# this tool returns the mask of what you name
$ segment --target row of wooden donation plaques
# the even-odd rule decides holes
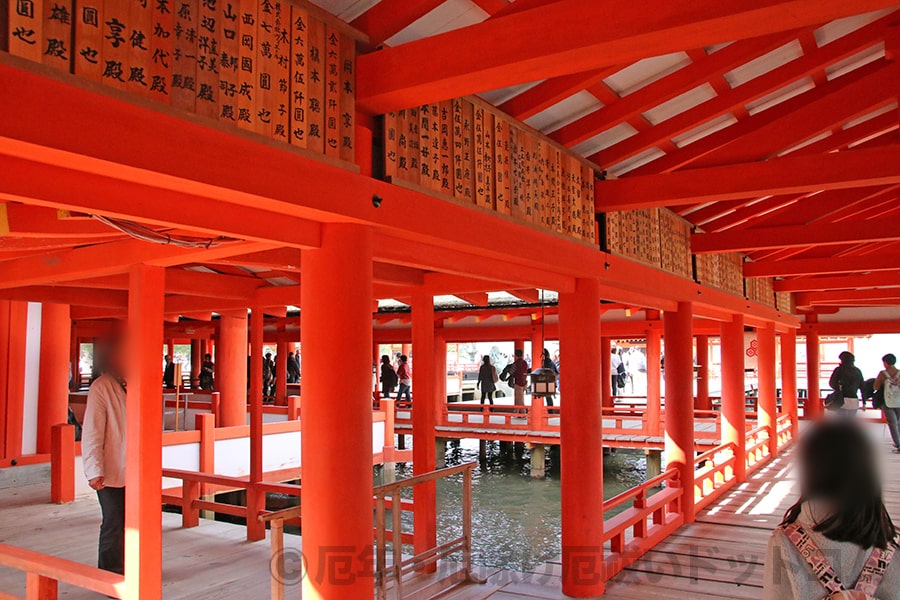
[[[637,210],[605,213],[605,249],[614,254],[628,257],[672,273],[747,299],[788,312],[793,310],[790,294],[775,294],[773,280],[769,278],[743,278],[744,257],[740,253],[692,254],[690,241],[692,228],[691,224],[667,208],[651,208]]]
[[[384,118],[384,161],[386,178],[396,183],[403,183],[486,209],[568,236],[593,242],[595,238],[595,219],[594,196],[595,167],[577,155],[476,98],[460,98],[389,113]]]
[[[344,23],[303,0],[0,0],[6,27],[0,27],[8,52],[121,90],[344,161],[354,160],[356,40],[360,35]]]

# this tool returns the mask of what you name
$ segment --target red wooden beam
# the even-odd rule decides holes
[[[367,34],[372,47],[380,46],[385,41],[401,31],[442,4],[446,0],[381,0],[349,24]]]
[[[613,165],[663,143],[700,125],[732,112],[744,112],[745,105],[853,55],[878,43],[888,25],[896,16],[889,15],[827,45],[811,53],[758,77],[659,124],[588,158],[599,164],[605,166]]]
[[[870,200],[874,200],[883,195],[895,193],[897,186],[881,186],[863,189],[833,190],[811,196],[770,215],[766,215],[754,221],[753,227],[796,225],[822,220],[832,219],[834,215],[842,209]]]
[[[126,309],[128,297],[126,291],[112,290],[98,290],[86,287],[27,286],[19,288],[4,289],[0,290],[0,299],[59,304],[66,304],[104,308]]]
[[[92,219],[74,219],[62,218],[57,209],[26,205],[16,202],[5,203],[6,233],[18,237],[57,238],[61,239],[87,237],[109,238],[122,237],[122,233],[112,229],[108,226]]]
[[[797,36],[797,32],[784,33],[780,32],[757,38],[738,41],[710,55],[703,54],[702,58],[612,103],[602,107],[549,134],[553,139],[567,146],[573,146],[619,124],[640,116],[645,112],[696,87],[702,83],[720,77],[729,71],[785,44]]]
[[[863,303],[870,301],[896,301],[896,305],[900,305],[900,288],[890,288],[886,289],[844,290],[817,292],[800,292],[795,294],[796,305],[806,307],[817,305],[841,305],[847,302]]]
[[[164,266],[215,258],[259,248],[261,244],[236,244],[197,250],[152,244],[136,240],[99,244],[64,251],[0,262],[0,288],[18,287],[118,274],[126,271],[130,265],[143,263]]]
[[[367,111],[379,113],[492,89],[639,60],[646,57],[815,25],[838,18],[891,6],[893,0],[859,0],[851,4],[837,0],[737,0],[725,3],[714,0],[696,0],[687,12],[680,4],[659,0],[610,7],[592,0],[562,0],[557,2],[362,56],[359,60],[358,101]],[[421,69],[423,57],[442,68]]]
[[[477,306],[488,306],[488,293],[469,293],[467,294],[453,294],[458,298],[470,304]]]
[[[780,194],[796,194],[824,190],[843,189],[900,183],[900,144],[869,150],[855,150],[817,156],[784,157],[761,162],[730,165],[596,182],[597,211],[604,212],[662,206],[675,206],[699,202],[721,201]]]
[[[538,290],[530,289],[516,289],[512,290],[504,290],[509,294],[518,299],[524,302],[533,303],[539,302],[541,298]]]
[[[900,240],[900,229],[891,221],[873,219],[865,221],[850,221],[834,223],[752,229],[708,234],[693,234],[692,239],[692,250],[696,253],[736,252],[760,249],[805,246],[821,246],[857,242],[871,242]]]
[[[859,275],[850,275],[834,277],[817,277],[782,280],[778,280],[774,282],[775,292],[829,291],[827,290],[871,288],[900,287],[900,263],[897,263],[897,270]]]
[[[624,65],[615,66],[555,77],[541,83],[519,94],[498,106],[499,109],[520,120],[525,120],[584,89],[603,80],[621,69]]]

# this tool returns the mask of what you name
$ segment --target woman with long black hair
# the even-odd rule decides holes
[[[768,548],[763,600],[821,600],[825,598],[875,598],[879,600],[900,600],[900,558],[893,560],[900,540],[897,531],[884,505],[877,456],[865,431],[853,421],[832,420],[822,422],[804,436],[799,449],[800,498],[787,512],[781,524],[771,537]]]

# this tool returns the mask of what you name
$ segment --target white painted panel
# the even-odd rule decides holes
[[[164,446],[162,449],[162,467],[165,469],[176,469],[188,471],[200,471],[199,459],[200,443],[189,443],[170,446]],[[162,483],[162,489],[177,487],[181,487],[182,483],[180,479],[163,478]]]
[[[800,41],[794,40],[726,73],[724,77],[732,88],[736,87],[773,70],[804,55]]]
[[[580,91],[526,120],[526,124],[545,133],[553,131],[578,119],[604,106],[594,95],[586,91]]]
[[[217,474],[237,477],[249,475],[249,463],[250,445],[248,437],[216,441],[215,445],[214,458],[215,470]]]
[[[27,314],[25,360],[25,379],[23,417],[22,455],[36,454],[36,444],[38,417],[38,394],[40,375],[40,341],[42,314],[42,307],[40,303],[28,303]]]
[[[609,170],[613,175],[618,176],[638,168],[653,161],[660,157],[665,156],[665,152],[658,148],[654,147],[631,158],[609,168]]]
[[[637,129],[627,123],[620,124],[572,147],[573,151],[584,156],[588,156],[595,153],[612,146],[638,133]]]
[[[750,115],[756,114],[773,107],[816,87],[812,77],[807,77],[782,88],[772,93],[754,101],[745,106]]]
[[[898,9],[896,8],[889,8],[835,20],[817,29],[814,34],[817,44],[821,47],[862,27]]]
[[[642,114],[650,123],[654,125],[671,118],[688,110],[706,101],[716,97],[716,92],[708,82],[675,97]]]
[[[396,46],[427,37],[479,23],[487,19],[489,15],[483,10],[470,0],[447,0],[431,11],[386,41],[388,46]]]
[[[620,96],[624,96],[634,92],[649,84],[690,64],[691,60],[685,52],[677,52],[675,53],[643,59],[617,72],[604,80],[609,87]]]

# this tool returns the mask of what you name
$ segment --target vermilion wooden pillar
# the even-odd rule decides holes
[[[712,406],[709,394],[709,337],[705,335],[700,335],[696,337],[696,351],[698,368],[696,389],[697,391],[696,404],[696,408],[700,410],[711,410]]]
[[[542,323],[539,319],[532,322],[532,337],[531,339],[533,360],[532,369],[542,368],[543,352],[545,342],[543,332]]]
[[[776,345],[774,324],[769,322],[766,326],[757,328],[758,350],[758,425],[770,427],[769,449],[772,456],[777,455],[777,438],[776,431],[777,409],[776,386]]]
[[[442,409],[442,405],[446,403],[447,397],[447,343],[441,332],[441,328],[437,327],[435,332],[434,353],[434,368],[433,373],[435,385],[434,390],[436,416]]]
[[[436,414],[434,349],[435,343],[435,317],[432,293],[420,289],[413,294],[411,307],[413,351],[419,359],[414,363],[412,372],[413,398],[412,416],[413,424],[413,470],[415,475],[431,472],[436,468],[436,438],[435,434]],[[416,555],[436,546],[436,485],[432,482],[415,487],[414,493],[414,548]],[[435,566],[431,564],[426,571],[432,572]]]
[[[601,337],[601,353],[602,359],[600,363],[601,379],[603,384],[601,387],[602,407],[613,407],[614,403],[612,388],[612,375],[611,360],[612,340],[607,337]]]
[[[263,481],[263,414],[262,410],[263,400],[263,387],[262,364],[264,337],[264,318],[262,306],[254,302],[250,315],[250,390],[249,394],[250,446],[250,483],[257,483]],[[247,491],[247,507],[248,511],[247,528],[247,541],[255,541],[265,538],[265,525],[259,522],[257,517],[261,511],[265,509],[265,493],[257,491],[251,486]]]
[[[820,398],[820,383],[819,379],[820,371],[820,341],[818,332],[808,327],[806,331],[807,377],[807,396],[804,405],[804,418],[815,419],[822,417],[823,405]]]
[[[797,434],[799,433],[798,422],[796,345],[796,329],[791,329],[786,332],[782,333],[780,338],[781,346],[782,392],[782,412],[791,416],[792,420],[792,438],[796,439]]]
[[[275,398],[277,403],[286,402],[287,392],[287,356],[290,351],[288,342],[284,341],[279,341],[277,345],[276,364],[276,387]]]
[[[517,350],[522,350],[524,357],[524,353],[525,341],[521,339],[516,339],[518,340],[514,340],[514,351]],[[532,357],[532,362],[534,361],[534,357]]]
[[[164,293],[165,269],[137,264],[130,270],[128,311],[127,400],[126,540],[125,563],[126,596],[128,600],[157,600],[161,598],[162,554],[160,497],[161,493],[162,415],[162,389],[160,383],[160,349],[163,345]]]
[[[372,571],[372,412],[371,408],[372,292],[372,259],[373,233],[369,227],[345,224],[324,224],[321,249],[302,251],[301,326],[303,385],[302,427],[303,485],[303,527],[302,550],[306,560],[307,574],[303,581],[302,598],[338,598],[350,600],[372,600],[374,590]],[[336,356],[345,364],[354,366],[341,371],[340,376],[321,376],[333,372]]]
[[[190,387],[193,391],[199,387],[199,377],[201,365],[203,359],[201,343],[200,339],[190,339],[191,351],[191,365],[190,376],[191,380]]]
[[[694,457],[695,453],[694,444],[693,351],[693,334],[692,329],[693,319],[691,303],[679,302],[677,311],[667,311],[664,315],[666,413],[665,424],[665,449],[666,463],[668,467],[674,466],[679,469],[681,482],[685,494],[682,501],[684,511],[685,521],[689,523],[694,521]]]
[[[657,323],[655,327],[651,327],[647,332],[646,360],[647,368],[647,429],[653,435],[658,435],[661,424],[661,354],[662,350],[661,335],[661,323]]]
[[[247,424],[247,359],[248,337],[248,320],[246,311],[236,311],[221,314],[219,328],[220,337],[218,347],[215,375],[217,387],[221,394],[221,421],[218,426],[242,426]]]
[[[597,596],[604,592],[602,538],[604,523],[602,507],[603,489],[602,414],[601,386],[609,384],[601,379],[601,364],[610,358],[602,355],[600,336],[600,285],[596,279],[578,279],[575,291],[559,294],[560,349],[565,361],[564,381],[565,407],[561,416],[561,441],[562,591],[569,596],[581,598]]]
[[[7,305],[6,336],[6,360],[3,364],[6,370],[4,374],[5,382],[0,383],[0,394],[5,395],[6,404],[4,414],[4,459],[14,459],[20,457],[22,452],[26,354],[28,303],[20,301],[8,301]]]
[[[68,305],[58,304],[42,304],[42,311],[40,345],[40,376],[38,398],[37,444],[36,448],[38,455],[51,452],[51,438],[52,426],[68,423],[68,380],[71,328],[70,309]]]
[[[746,480],[746,422],[745,389],[744,326],[743,315],[735,315],[732,320],[721,324],[721,352],[722,386],[721,427],[723,443],[735,442],[735,461],[734,472],[738,483]]]

